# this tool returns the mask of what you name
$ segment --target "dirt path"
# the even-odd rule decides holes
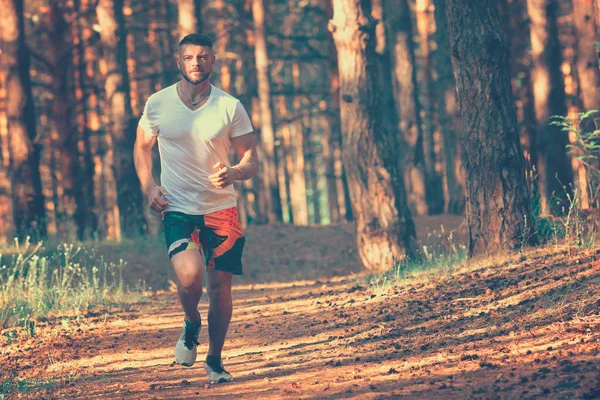
[[[429,275],[394,289],[376,292],[356,275],[339,277],[235,286],[234,315],[225,352],[225,365],[234,377],[235,383],[209,386],[199,363],[188,369],[174,364],[172,350],[181,328],[181,312],[173,292],[157,295],[139,308],[110,315],[89,316],[78,324],[49,326],[41,336],[16,343],[3,342],[0,360],[2,380],[11,373],[31,384],[11,393],[6,398],[167,399],[205,398],[209,399],[336,398],[379,399],[402,398],[545,399],[600,398],[600,248],[582,251],[554,248],[478,265],[473,263],[459,271],[437,277]],[[201,331],[199,358],[206,352],[206,330]],[[206,317],[206,300],[202,300],[201,313]]]

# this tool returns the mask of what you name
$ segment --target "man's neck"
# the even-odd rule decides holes
[[[180,82],[181,87],[189,97],[194,98],[206,96],[210,93],[211,87],[210,80],[208,79],[201,83],[196,85],[190,83],[186,79],[182,78]]]

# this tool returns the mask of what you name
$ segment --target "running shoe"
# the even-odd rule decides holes
[[[201,321],[194,323],[184,320],[184,326],[181,334],[174,351],[176,362],[183,366],[190,367],[195,363],[197,352],[198,341],[201,325]]]
[[[203,366],[208,376],[210,383],[213,384],[224,383],[233,381],[232,375],[223,368],[222,360],[219,366],[212,366],[205,362],[204,361]]]

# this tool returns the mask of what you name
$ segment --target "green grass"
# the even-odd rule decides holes
[[[52,249],[45,249],[42,243],[32,244],[27,241],[23,244],[16,242],[14,248],[5,250],[0,256],[0,329],[15,326],[22,326],[31,335],[35,334],[35,322],[63,315],[76,316],[84,315],[88,311],[100,306],[105,308],[143,301],[144,286],[142,282],[133,287],[126,286],[123,275],[128,264],[121,259],[117,262],[108,261],[93,248],[79,247],[72,244],[61,244]]]
[[[401,285],[416,274],[424,272],[431,272],[437,274],[443,274],[452,272],[454,268],[464,263],[467,259],[467,249],[465,245],[454,243],[452,233],[446,239],[441,235],[437,235],[434,239],[430,233],[427,238],[427,243],[420,248],[419,258],[413,260],[407,258],[395,263],[394,267],[389,271],[368,276],[367,280],[369,284],[375,291],[379,291]]]
[[[10,376],[0,383],[0,400],[2,400],[11,393],[27,394],[39,390],[50,389],[65,385],[73,381],[74,376],[70,374],[66,376],[58,379],[54,378],[47,378],[41,379],[37,378],[29,379],[19,379],[14,376]]]
[[[54,387],[56,383],[54,379],[43,379],[25,380],[21,380],[11,377],[0,383],[0,400],[4,396],[14,392],[25,394],[29,393],[34,390],[50,388]]]

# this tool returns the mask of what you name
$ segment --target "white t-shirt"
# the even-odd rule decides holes
[[[158,136],[158,145],[161,163],[161,186],[166,189],[169,203],[165,211],[177,211],[193,215],[202,215],[236,206],[237,200],[233,184],[221,190],[213,186],[208,176],[218,171],[214,166],[218,162],[229,165],[228,157],[232,138],[253,132],[251,122],[245,109],[236,98],[211,85],[211,94],[203,106],[193,111],[184,104],[177,93],[176,85],[171,85],[150,96],[146,103],[139,125],[145,132]]]

